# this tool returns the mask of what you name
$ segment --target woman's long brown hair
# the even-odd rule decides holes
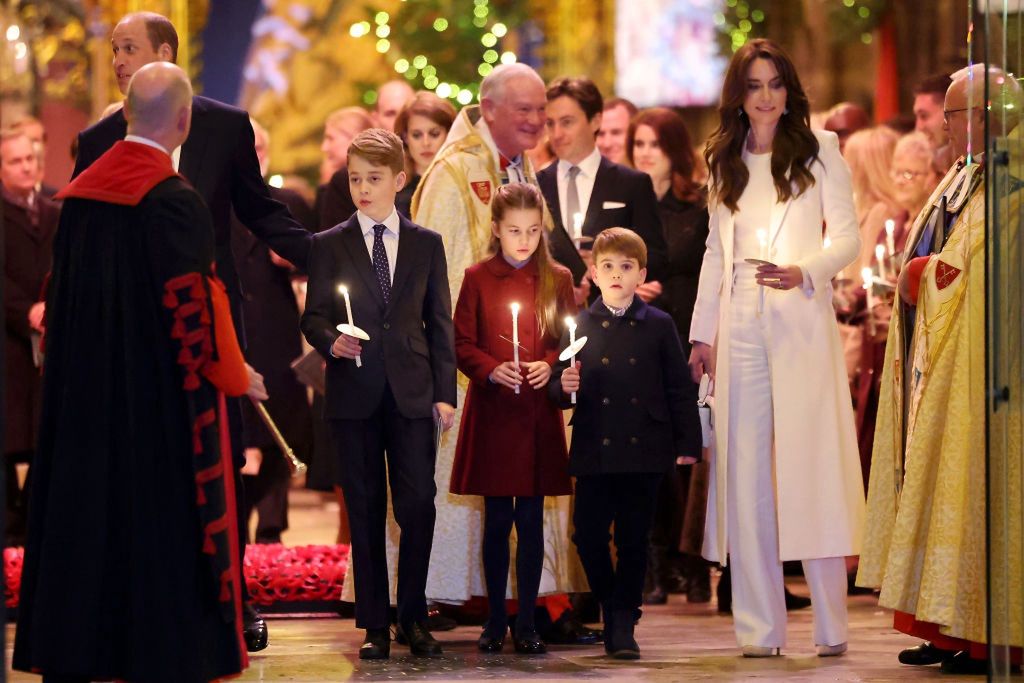
[[[541,337],[545,334],[557,339],[561,334],[562,316],[567,312],[559,310],[558,294],[555,273],[558,266],[550,255],[547,231],[541,226],[541,239],[533,256],[536,262],[538,271],[538,286],[536,292],[535,308]],[[531,184],[523,183],[511,183],[499,187],[491,204],[492,220],[495,227],[499,224],[509,210],[537,210],[540,223],[543,219],[544,200],[540,190]],[[501,254],[500,239],[492,233],[489,248],[491,254]]]
[[[780,47],[767,39],[756,39],[747,43],[734,54],[727,69],[719,108],[720,124],[707,143],[704,154],[711,177],[710,190],[713,198],[734,212],[738,211],[738,202],[749,180],[749,172],[741,156],[751,124],[742,108],[747,94],[747,80],[750,67],[755,59],[766,59],[774,65],[787,92],[786,107],[788,111],[781,116],[772,144],[771,169],[779,201],[783,202],[800,195],[815,183],[810,167],[818,159],[819,145],[809,125],[809,103],[792,62]]]
[[[671,191],[678,200],[689,202],[702,202],[703,196],[701,184],[694,180],[696,160],[690,136],[683,118],[676,112],[667,108],[658,107],[641,110],[630,122],[627,135],[626,152],[630,165],[634,165],[633,151],[637,129],[643,125],[649,126],[654,132],[661,150],[669,160],[671,168]]]

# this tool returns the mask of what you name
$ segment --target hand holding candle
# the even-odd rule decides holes
[[[563,391],[567,385],[577,387],[579,380],[579,374],[576,368],[576,354],[580,352],[587,342],[587,337],[584,336],[577,339],[575,335],[577,327],[575,320],[571,317],[565,317],[565,323],[569,331],[570,341],[569,345],[559,353],[559,360],[563,362],[569,361],[569,367],[563,373],[562,377]],[[571,403],[576,405],[577,399],[575,389],[570,389]]]
[[[516,367],[516,370],[519,371],[519,344],[518,325],[519,303],[511,303],[512,321],[512,329],[513,333],[512,337],[513,341],[513,362]],[[518,384],[514,390],[517,395],[520,393]]]
[[[348,323],[338,325],[336,329],[343,334],[358,340],[369,341],[369,335],[364,331],[354,325],[350,298],[348,290],[345,285],[339,285],[338,290],[344,298]],[[361,356],[357,354],[354,358],[357,367],[361,367]]]

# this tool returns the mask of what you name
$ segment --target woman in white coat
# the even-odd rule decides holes
[[[814,640],[819,656],[839,655],[847,648],[846,575],[844,556],[857,554],[865,511],[852,408],[837,325],[832,306],[832,277],[857,258],[861,246],[849,175],[834,134],[809,129],[809,105],[791,60],[772,42],[758,38],[735,53],[727,71],[719,110],[721,121],[705,152],[710,172],[710,230],[690,333],[693,346],[689,365],[696,381],[705,373],[714,375],[716,442],[703,553],[708,560],[731,563],[734,628],[744,656],[773,656],[785,645],[786,617],[782,561],[802,560],[814,610]]]

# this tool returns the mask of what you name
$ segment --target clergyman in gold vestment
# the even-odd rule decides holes
[[[896,610],[895,628],[932,641],[901,652],[900,661],[913,664],[942,663],[944,671],[962,673],[984,666],[987,600],[986,493],[986,183],[983,97],[987,75],[993,117],[1007,134],[1016,126],[1021,105],[1019,84],[1001,71],[978,65],[955,73],[944,104],[952,144],[968,154],[944,178],[910,231],[899,295],[916,309],[897,305],[891,324],[874,445],[868,496],[868,516],[857,584],[881,589],[879,604]],[[1008,186],[994,193],[1002,220],[991,228],[1013,238],[1003,242],[1015,244],[1022,183],[1011,177]],[[1009,607],[1014,618],[997,642],[1019,646],[1023,643],[1021,596]],[[1009,585],[1021,586],[1021,566],[1010,567]],[[1021,539],[1019,513],[1009,536]]]

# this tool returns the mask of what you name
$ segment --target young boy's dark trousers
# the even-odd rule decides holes
[[[573,537],[592,592],[597,600],[612,611],[637,610],[641,604],[647,560],[647,547],[659,484],[664,475],[660,473],[608,473],[578,477],[576,481]],[[613,523],[617,560],[613,567],[610,545],[612,538],[610,531]]]
[[[432,545],[435,510],[433,424],[431,418],[407,419],[398,412],[390,386],[386,386],[383,398],[370,418],[363,420],[329,420],[337,452],[339,482],[344,492],[351,528],[351,557],[355,572],[356,627],[368,629],[388,628],[389,622],[389,582],[385,540],[389,481],[393,511],[401,532],[399,548],[397,587],[399,625],[406,626],[427,620],[425,590]]]

